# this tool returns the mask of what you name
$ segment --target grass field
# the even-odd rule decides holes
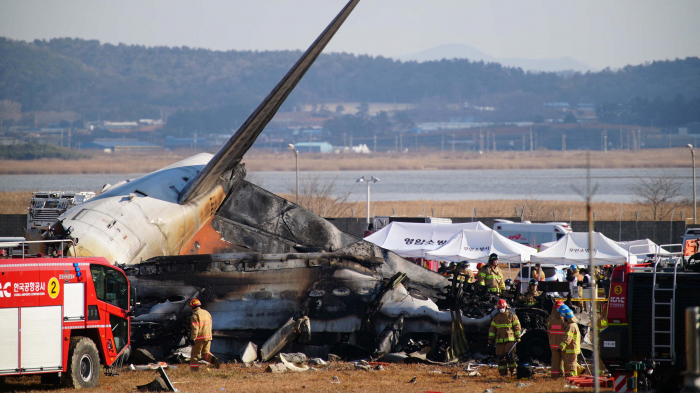
[[[369,393],[408,392],[471,392],[480,393],[489,388],[493,389],[494,393],[516,392],[525,393],[563,392],[572,390],[564,387],[565,383],[563,379],[554,380],[547,378],[545,374],[536,374],[532,380],[516,381],[499,377],[496,368],[483,367],[479,369],[481,377],[469,377],[463,370],[464,364],[452,366],[421,365],[387,365],[383,371],[370,371],[356,370],[352,364],[340,362],[334,363],[326,370],[310,371],[297,373],[289,371],[282,374],[272,374],[263,372],[266,366],[242,368],[241,364],[225,364],[219,369],[212,369],[195,373],[189,371],[187,365],[179,365],[176,370],[169,370],[168,374],[175,387],[184,393],[195,392],[199,393],[212,392],[243,392],[247,393],[270,392],[365,392]],[[126,371],[117,377],[101,376],[98,391],[105,392],[134,392],[136,386],[151,382],[155,377],[155,373],[150,371],[131,372]],[[37,377],[8,378],[8,391],[25,392],[64,391],[45,385],[40,385],[38,376]],[[333,376],[337,376],[341,383],[331,383]],[[576,391],[592,391],[592,388],[581,388]],[[518,381],[529,386],[516,387]],[[415,375],[416,384],[408,383]]]
[[[476,207],[476,217],[518,217],[524,205],[523,219],[534,221],[554,221],[556,212],[556,221],[569,221],[569,213],[574,221],[587,219],[584,202],[561,201],[526,200],[477,200],[455,201],[388,201],[372,202],[370,210],[372,215],[385,216],[393,215],[406,216],[471,217]],[[622,220],[627,221],[636,220],[639,211],[639,220],[653,220],[652,211],[647,206],[634,203],[600,203],[594,203],[595,220],[600,221],[617,221],[622,207]],[[25,214],[30,203],[32,192],[0,192],[0,214]],[[347,202],[331,208],[324,209],[323,205],[315,204],[310,210],[322,215],[324,210],[334,213],[326,215],[330,217],[366,217],[366,202]],[[692,217],[692,206],[685,205],[675,208],[674,221]],[[281,195],[292,201],[294,197],[290,195]],[[671,218],[664,215],[664,219]]]
[[[586,167],[586,151],[548,151],[526,152],[505,151],[501,152],[489,152],[482,155],[466,152],[444,152],[393,154],[381,153],[365,155],[351,154],[323,154],[301,153],[299,163],[301,171],[383,170],[439,170],[498,169],[557,169]],[[30,161],[12,160],[0,160],[0,174],[93,174],[144,173],[156,170],[193,155],[193,151],[167,151],[161,152],[117,153],[91,152],[92,158],[83,160],[69,160],[47,159]],[[649,149],[637,152],[628,151],[590,152],[591,168],[656,168],[689,167],[691,162],[687,149]],[[294,154],[286,151],[282,153],[264,153],[254,150],[245,155],[244,163],[249,171],[294,171]]]

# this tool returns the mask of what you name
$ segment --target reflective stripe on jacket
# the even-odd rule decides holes
[[[212,340],[212,321],[210,313],[203,309],[198,307],[193,310],[193,314],[191,320],[191,329],[190,340]]]
[[[554,311],[549,317],[547,321],[547,329],[550,347],[551,349],[558,350],[560,345],[563,340],[565,332],[564,329],[564,320],[558,312]]]
[[[501,270],[499,267],[493,268],[489,265],[485,265],[485,266],[481,268],[478,274],[478,284],[481,286],[486,286],[489,291],[498,293],[506,289],[505,284]]]
[[[530,291],[529,287],[527,292],[524,296],[524,301],[527,306],[533,306],[537,304],[537,297],[541,295],[541,292],[534,291]]]
[[[488,340],[493,341],[496,343],[514,342],[520,339],[521,327],[517,316],[509,312],[503,313],[498,312],[493,318],[489,330]]]
[[[577,323],[573,322],[570,322],[565,325],[565,331],[564,338],[560,345],[560,348],[563,352],[571,354],[576,354],[580,353],[580,334],[579,329]]]

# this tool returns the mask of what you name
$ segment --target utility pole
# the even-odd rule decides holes
[[[479,134],[479,139],[480,137],[479,147],[480,145],[479,149],[482,153],[484,149],[484,143],[483,132],[480,127]]]
[[[604,130],[601,135],[602,139],[601,144],[602,142],[601,151],[606,152],[607,152],[607,130]]]
[[[619,150],[622,150],[623,146],[623,131],[621,128],[619,131],[620,135],[619,144]]]
[[[530,144],[530,152],[533,152],[533,140],[532,129],[531,126],[529,130]]]
[[[562,133],[562,152],[565,152],[566,150],[566,134],[564,133]]]

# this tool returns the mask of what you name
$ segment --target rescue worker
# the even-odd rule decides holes
[[[558,378],[562,376],[564,371],[564,363],[559,348],[560,345],[563,340],[564,330],[564,319],[558,311],[558,308],[565,304],[559,300],[555,302],[555,303],[547,320],[547,329],[551,353],[551,378]]]
[[[599,376],[606,376],[607,372],[606,368],[600,356],[602,348],[601,332],[606,329],[608,325],[607,318],[607,314],[608,310],[607,307],[607,303],[604,303],[602,307],[602,311],[597,317],[598,341],[598,354],[599,372]]]
[[[440,262],[440,266],[437,271],[437,273],[442,275],[444,276],[448,276],[449,267],[449,263],[445,261]]]
[[[532,278],[536,279],[538,281],[545,281],[545,275],[540,263],[535,263],[535,267],[532,271]]]
[[[498,265],[498,258],[497,254],[493,253],[489,257],[488,264],[481,268],[478,274],[478,281],[479,289],[485,290],[492,293],[499,294],[505,290],[505,285],[502,272]]]
[[[474,283],[475,281],[474,275],[473,271],[469,268],[467,263],[461,263],[458,271],[460,276],[460,280],[465,282],[466,283]]]
[[[580,351],[580,341],[581,337],[576,318],[572,310],[567,305],[563,305],[557,309],[560,314],[561,314],[565,321],[563,338],[559,346],[559,351],[564,361],[565,377],[574,376],[578,376],[580,368],[577,362],[577,358]]]
[[[507,376],[510,368],[511,376],[515,376],[517,365],[515,359],[515,344],[520,341],[521,326],[517,317],[514,313],[508,312],[508,304],[504,299],[500,299],[497,304],[498,312],[493,318],[489,329],[488,342],[488,346],[496,344],[496,355],[498,359],[498,368],[500,376]]]
[[[210,351],[212,336],[212,321],[210,313],[201,308],[201,303],[198,299],[194,299],[189,302],[192,310],[190,341],[193,342],[190,359],[190,366],[192,371],[199,371],[199,360],[203,359],[215,366],[217,368],[219,368],[219,361]]]
[[[542,293],[537,291],[538,281],[534,278],[529,281],[528,289],[526,293],[523,297],[523,301],[524,301],[526,306],[531,306],[529,307],[535,306],[538,302],[538,298]]]

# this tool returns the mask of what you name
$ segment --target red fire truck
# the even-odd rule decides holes
[[[682,379],[680,374],[686,368],[685,313],[686,308],[700,306],[700,275],[696,265],[690,264],[677,254],[664,258],[657,257],[653,263],[640,266],[626,264],[616,267],[612,272],[607,320],[609,326],[601,332],[601,358],[609,372],[613,375],[616,392],[636,391],[635,389],[676,392],[680,390]]]
[[[7,376],[41,374],[43,383],[59,383],[77,388],[97,386],[101,370],[100,365],[110,366],[119,360],[129,345],[130,329],[130,306],[134,300],[127,277],[122,270],[111,265],[103,258],[93,257],[63,258],[63,240],[51,251],[52,257],[46,257],[41,254],[30,256],[24,254],[25,245],[21,244],[22,255],[13,255],[12,249],[18,249],[16,244],[0,243],[0,322],[0,380]]]

